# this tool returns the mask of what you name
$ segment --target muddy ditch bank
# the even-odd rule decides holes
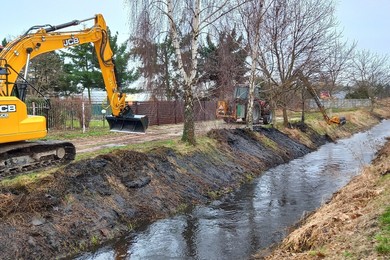
[[[43,259],[64,258],[92,248],[126,233],[136,230],[138,226],[175,214],[194,204],[205,204],[238,188],[241,184],[249,181],[265,170],[303,155],[331,140],[327,135],[320,135],[306,125],[294,125],[294,131],[302,132],[300,137],[305,136],[305,144],[275,129],[256,128],[254,132],[243,129],[216,129],[208,132],[208,138],[202,149],[195,149],[184,154],[169,148],[161,147],[154,148],[147,153],[141,153],[130,150],[117,150],[112,153],[73,163],[33,183],[0,187],[0,258],[5,259]]]

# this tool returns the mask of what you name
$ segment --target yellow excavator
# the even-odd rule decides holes
[[[303,76],[302,73],[299,73],[299,78],[303,83],[305,87],[312,96],[314,99],[327,124],[331,125],[332,124],[343,125],[346,123],[346,119],[345,117],[341,117],[335,116],[329,117],[326,112],[325,108],[321,102],[315,90],[312,86],[307,78],[308,77]]]
[[[135,115],[125,100],[126,94],[122,93],[117,81],[112,49],[109,44],[106,22],[101,14],[94,15],[94,17],[82,20],[76,20],[55,26],[47,25],[33,26],[25,33],[3,47],[0,53],[0,178],[12,175],[16,173],[24,172],[54,164],[65,163],[74,159],[76,152],[73,143],[62,141],[42,141],[38,140],[47,136],[47,129],[46,118],[42,116],[28,115],[25,100],[27,86],[34,88],[27,80],[30,60],[41,54],[86,43],[93,43],[97,55],[107,94],[107,99],[111,107],[112,115],[105,116],[111,131],[134,133],[145,133],[148,126],[148,118],[144,115]],[[77,25],[90,20],[94,20],[94,25],[88,28],[77,31],[60,31],[62,29]],[[25,67],[23,75],[20,71]]]

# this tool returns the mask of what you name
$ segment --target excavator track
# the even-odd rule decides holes
[[[25,173],[57,165],[65,164],[75,159],[76,151],[75,147],[72,143],[64,141],[40,141],[30,142],[26,141],[24,142],[19,142],[4,144],[0,144],[0,180],[9,177],[11,177]]]

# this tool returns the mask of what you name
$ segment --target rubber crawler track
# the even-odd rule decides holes
[[[75,146],[70,142],[54,141],[38,141],[36,142],[20,142],[0,145],[0,180],[7,177],[11,177],[30,172],[34,170],[42,169],[57,165],[65,164],[73,160],[74,160],[76,152]],[[50,154],[50,151],[55,151],[63,148],[65,154],[60,158],[54,154]],[[39,160],[36,155],[48,153],[46,156],[39,156]],[[20,158],[16,160],[12,158]]]

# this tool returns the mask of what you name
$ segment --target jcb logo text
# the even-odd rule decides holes
[[[80,42],[78,38],[74,37],[72,38],[71,38],[63,40],[63,44],[65,48],[66,47],[79,44]]]
[[[15,112],[16,112],[16,105],[0,105],[0,113]]]

